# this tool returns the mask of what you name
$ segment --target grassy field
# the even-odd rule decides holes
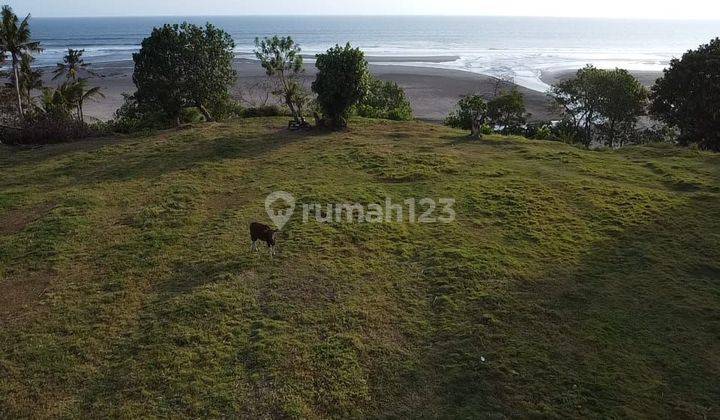
[[[0,417],[152,416],[335,417],[575,417],[720,418],[720,156],[667,146],[627,148],[621,151],[587,151],[562,144],[496,136],[469,142],[463,132],[426,124],[355,120],[347,133],[288,133],[283,119],[253,119],[224,124],[209,124],[150,136],[82,142],[22,151],[0,147]],[[247,227],[252,220],[266,222],[264,196],[275,190],[289,191],[302,203],[402,201],[412,197],[455,197],[458,220],[452,224],[304,224],[297,216],[284,228],[278,257],[251,253]]]

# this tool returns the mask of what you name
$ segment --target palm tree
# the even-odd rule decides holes
[[[24,115],[20,86],[19,82],[20,80],[19,69],[22,57],[42,50],[39,42],[31,40],[31,34],[29,25],[30,15],[26,16],[20,23],[18,16],[14,14],[10,6],[4,5],[0,13],[0,40],[2,40],[2,46],[0,49],[5,51],[10,54],[12,61],[12,71],[13,71],[18,104],[18,109],[20,116]]]
[[[26,54],[22,56],[19,71],[19,80],[17,84],[20,88],[20,92],[27,105],[29,106],[33,104],[32,91],[42,89],[43,85],[42,78],[42,70],[34,70],[32,67],[32,62],[36,59]],[[12,75],[10,86],[14,87],[16,84],[15,77]]]
[[[67,81],[68,80],[77,81],[80,76],[80,73],[84,71],[90,75],[96,76],[97,74],[88,69],[90,64],[84,62],[83,56],[84,50],[77,50],[70,48],[63,59],[63,63],[57,63],[56,68],[53,72],[56,75],[52,78],[55,80],[65,75]]]
[[[74,82],[69,81],[64,83],[59,89],[62,93],[68,103],[76,107],[77,111],[77,116],[79,120],[84,122],[84,116],[83,105],[85,101],[94,99],[97,97],[104,98],[104,96],[100,90],[100,87],[93,87],[88,89],[87,80],[81,78]]]

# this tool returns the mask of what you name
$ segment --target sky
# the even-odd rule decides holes
[[[18,14],[32,13],[34,17],[141,16],[283,15],[476,15],[503,16],[533,16],[623,18],[677,19],[699,19],[720,20],[720,0],[604,0],[599,2],[587,0],[344,0],[274,0],[270,1],[224,0],[0,0],[0,4],[8,1]]]

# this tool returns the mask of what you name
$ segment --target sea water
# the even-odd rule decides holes
[[[679,57],[685,51],[720,35],[720,21],[631,20],[507,17],[445,17],[391,16],[375,17],[325,16],[321,17],[301,16],[225,16],[217,17],[47,18],[35,18],[31,21],[34,38],[42,42],[45,51],[37,57],[39,66],[53,65],[61,60],[66,48],[85,49],[86,60],[95,63],[128,60],[155,26],[186,21],[201,24],[208,21],[226,30],[235,39],[237,57],[253,59],[254,38],[275,35],[290,35],[302,46],[304,53],[311,55],[321,52],[334,45],[348,42],[363,49],[371,62],[464,70],[494,76],[512,77],[516,83],[535,90],[544,90],[548,87],[540,79],[541,72],[577,68],[590,64],[605,68],[621,67],[631,70],[662,71],[673,57]]]

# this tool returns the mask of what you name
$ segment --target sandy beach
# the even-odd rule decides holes
[[[414,110],[416,118],[427,121],[441,122],[453,108],[461,96],[471,93],[477,93],[490,97],[496,88],[497,79],[491,77],[464,71],[411,66],[406,63],[420,60],[418,57],[407,57],[392,61],[386,58],[382,60],[374,60],[370,66],[372,74],[381,79],[394,81],[404,88]],[[92,86],[100,86],[106,97],[86,104],[85,111],[87,116],[102,120],[110,119],[123,102],[123,93],[133,93],[135,88],[132,82],[133,63],[129,61],[94,64],[93,69],[99,76],[89,78]],[[232,95],[237,99],[241,98],[256,102],[261,101],[262,92],[257,86],[268,79],[257,61],[237,59],[234,66],[238,74],[238,80]],[[555,117],[549,108],[549,101],[545,94],[521,87],[517,87],[525,96],[528,112],[532,114],[532,119],[549,119]],[[308,62],[304,82],[308,88],[315,77],[315,66]],[[58,83],[50,80],[52,75],[49,68],[45,70],[45,85],[53,86]]]

